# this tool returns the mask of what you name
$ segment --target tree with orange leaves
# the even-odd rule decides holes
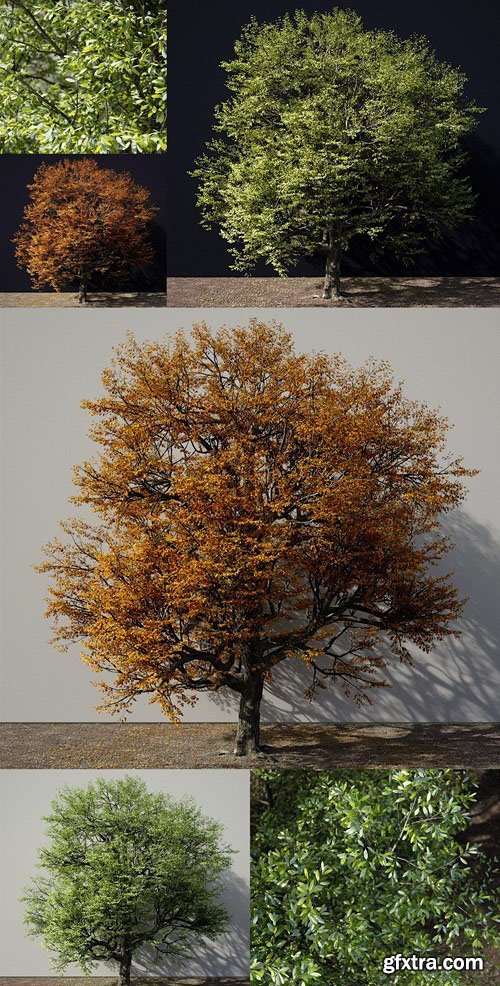
[[[172,342],[139,345],[131,335],[102,376],[105,396],[82,404],[97,419],[90,434],[102,449],[99,457],[76,468],[77,502],[92,507],[101,520],[96,526],[77,518],[63,525],[67,537],[46,547],[47,559],[39,568],[52,574],[48,615],[54,616],[56,641],[64,650],[70,641],[85,641],[84,661],[103,676],[104,709],[125,713],[139,694],[148,694],[172,720],[203,691],[234,690],[241,699],[235,753],[243,755],[259,751],[260,698],[278,663],[300,656],[311,670],[310,696],[332,678],[357,702],[369,697],[369,689],[383,685],[388,654],[409,661],[409,642],[428,652],[435,642],[458,631],[452,625],[463,609],[450,577],[432,574],[432,567],[449,548],[439,520],[466,495],[462,478],[474,474],[445,451],[447,420],[424,404],[408,400],[383,361],[353,369],[338,355],[298,354],[283,327],[252,322],[248,327],[212,332],[204,325],[194,327],[191,341],[180,332]]]
[[[63,160],[54,165],[41,164],[30,187],[31,202],[25,207],[23,223],[13,239],[19,266],[27,270],[36,289],[49,286],[59,292],[68,283],[77,281],[79,285],[79,303],[86,303],[89,284],[96,275],[112,275],[115,284],[121,284],[131,272],[144,268],[152,259],[153,253],[148,234],[148,224],[155,216],[157,208],[151,204],[149,191],[137,184],[129,173],[120,173],[108,168],[101,168],[94,159]]]

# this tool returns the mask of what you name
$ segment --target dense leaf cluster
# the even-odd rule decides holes
[[[223,930],[228,915],[218,899],[221,891],[219,876],[229,866],[230,850],[221,844],[221,825],[203,815],[191,800],[175,801],[165,794],[149,792],[142,780],[128,776],[115,780],[98,779],[84,787],[61,789],[47,818],[48,843],[38,854],[43,875],[35,879],[25,895],[27,927],[33,936],[39,936],[53,955],[54,970],[61,971],[73,961],[87,974],[100,961],[130,966],[131,957],[144,945],[153,946],[159,953],[183,959],[204,936],[213,936]]]
[[[439,413],[406,398],[384,362],[353,369],[338,355],[295,353],[291,337],[281,327],[252,321],[248,327],[211,332],[205,325],[194,327],[192,341],[180,333],[175,340],[139,345],[132,340],[118,350],[114,365],[103,374],[104,396],[85,403],[96,421],[91,435],[100,447],[100,456],[75,470],[79,501],[92,507],[100,524],[74,519],[63,525],[66,537],[49,545],[42,569],[53,575],[49,606],[59,643],[86,641],[85,661],[105,678],[102,682],[110,710],[126,711],[140,693],[150,694],[173,719],[196,691],[227,687],[239,693],[255,729],[263,683],[271,680],[273,668],[289,657],[301,657],[311,670],[312,689],[332,678],[356,701],[384,682],[383,670],[391,656],[408,661],[410,643],[426,650],[451,633],[463,607],[450,578],[432,571],[449,546],[440,526],[443,513],[460,503],[466,491],[462,479],[472,473],[446,451],[447,422]]]
[[[346,249],[353,237],[362,235],[381,249],[390,248],[405,258],[417,252],[428,234],[435,235],[468,215],[473,199],[466,179],[459,177],[461,140],[475,125],[477,110],[464,95],[466,76],[436,58],[425,39],[400,40],[394,33],[365,30],[358,15],[337,8],[330,13],[308,15],[301,10],[276,22],[260,25],[253,19],[236,44],[234,59],[224,63],[230,97],[216,109],[215,136],[194,172],[199,184],[198,202],[205,226],[219,228],[234,257],[233,270],[248,271],[262,258],[283,276],[300,257],[333,248]]]
[[[166,6],[163,0],[62,0],[6,0],[0,7],[0,152],[23,153],[61,153],[154,152],[166,149]]]
[[[87,301],[87,288],[98,275],[112,278],[114,286],[120,286],[132,271],[144,269],[153,258],[149,226],[158,209],[150,201],[150,192],[136,183],[130,174],[100,167],[95,159],[64,160],[52,165],[41,164],[29,188],[30,200],[24,211],[22,224],[14,238],[18,264],[27,270],[35,288],[50,287],[58,291],[77,281],[80,286],[81,301]]]
[[[389,980],[382,970],[384,957],[400,953],[404,955],[482,954],[486,942],[495,939],[494,926],[499,917],[499,900],[493,884],[493,865],[464,837],[469,811],[475,799],[474,785],[460,772],[433,770],[401,770],[397,771],[344,771],[307,774],[275,771],[259,772],[256,788],[256,822],[253,843],[253,960],[252,983],[280,986],[293,982],[299,986],[380,985]],[[458,973],[399,972],[389,979],[394,984],[457,984],[463,981]]]

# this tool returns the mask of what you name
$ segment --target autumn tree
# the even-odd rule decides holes
[[[30,186],[30,201],[24,211],[23,223],[14,238],[18,265],[27,270],[36,289],[49,286],[58,291],[73,282],[79,283],[79,303],[86,303],[89,285],[97,274],[111,276],[114,284],[121,285],[131,273],[144,268],[154,257],[147,226],[157,213],[157,207],[151,204],[149,191],[137,184],[129,173],[121,173],[102,167],[93,159],[63,160],[54,165],[41,164]]]
[[[357,701],[369,697],[369,689],[383,684],[383,670],[390,656],[409,661],[409,642],[426,651],[451,633],[462,607],[450,578],[431,572],[449,546],[440,519],[464,498],[463,477],[473,474],[445,451],[447,420],[423,404],[407,399],[384,361],[353,369],[338,355],[297,354],[283,327],[252,322],[248,327],[212,332],[204,325],[194,327],[192,343],[181,333],[172,341],[140,345],[130,336],[103,375],[104,396],[82,404],[97,420],[90,434],[101,447],[100,457],[75,469],[76,501],[94,509],[100,521],[94,525],[78,517],[62,525],[67,536],[50,544],[41,570],[52,574],[48,614],[54,617],[56,641],[64,649],[70,641],[85,641],[84,659],[93,671],[103,674],[104,708],[124,714],[138,695],[147,694],[174,721],[197,692],[230,689],[240,696],[236,752],[241,755],[259,750],[260,698],[276,667],[287,658],[300,657],[311,670],[311,695],[332,679]]]
[[[428,235],[436,236],[468,217],[473,199],[467,179],[460,175],[462,138],[475,128],[477,109],[465,97],[466,76],[449,65],[438,60],[423,37],[402,41],[393,32],[366,30],[355,12],[336,9],[329,13],[309,15],[300,10],[273,23],[259,24],[253,19],[236,42],[234,59],[224,63],[230,97],[215,110],[215,137],[195,166],[202,225],[219,229],[234,258],[232,270],[247,272],[263,259],[282,277],[300,257],[322,255],[325,259],[324,298],[340,295],[340,259],[355,237],[366,237],[375,251],[390,250],[406,260],[419,251]]]
[[[166,0],[38,0],[3,0],[0,6],[0,153],[65,153],[156,152],[166,149],[167,49]]]
[[[219,877],[229,866],[232,851],[221,842],[222,828],[219,823],[204,816],[194,802],[188,799],[176,801],[166,794],[149,792],[143,781],[130,775],[116,780],[98,779],[84,787],[64,787],[58,794],[47,817],[47,845],[39,850],[39,865],[43,875],[33,879],[22,900],[26,903],[25,921],[32,937],[39,936],[53,956],[54,969],[59,973],[74,961],[87,975],[100,962],[118,965],[120,986],[129,986],[132,960],[146,945],[158,954],[181,961],[192,954],[197,944],[222,932],[227,922],[227,912],[219,900],[222,888]]]

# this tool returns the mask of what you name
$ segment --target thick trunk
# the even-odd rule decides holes
[[[132,957],[131,953],[125,953],[122,958],[120,962],[119,971],[119,978],[118,980],[119,986],[130,986],[130,978]]]
[[[263,691],[264,679],[261,674],[251,674],[246,683],[244,691],[241,693],[236,741],[234,752],[238,757],[260,752],[260,707]]]
[[[79,287],[79,304],[83,304],[87,303],[88,299],[87,292],[87,283],[82,280]]]
[[[340,269],[342,250],[341,245],[335,241],[333,231],[329,230],[327,236],[327,251],[323,298],[328,299],[332,297],[337,298],[341,296],[340,281]]]

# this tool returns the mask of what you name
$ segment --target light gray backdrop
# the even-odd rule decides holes
[[[142,770],[138,771],[84,770],[12,770],[1,772],[0,781],[2,795],[1,814],[1,931],[0,976],[37,976],[54,975],[49,956],[38,940],[28,939],[23,922],[23,906],[18,899],[36,872],[37,850],[45,841],[45,824],[40,817],[49,813],[51,800],[64,784],[81,786],[97,777],[114,778],[128,773],[141,777],[151,790],[170,793],[177,798],[192,796],[205,814],[220,821],[225,826],[224,841],[237,851],[229,871],[224,877],[224,901],[230,916],[228,931],[201,950],[199,956],[182,967],[162,961],[158,964],[149,957],[137,960],[132,972],[144,976],[188,975],[197,976],[247,976],[249,966],[249,772],[227,770]],[[101,964],[92,975],[114,975],[116,968]],[[69,966],[63,975],[79,975],[77,966]]]
[[[416,652],[414,668],[396,666],[388,673],[392,688],[374,692],[373,705],[356,709],[332,686],[311,704],[302,697],[309,678],[300,661],[283,664],[265,698],[263,712],[266,721],[497,721],[500,689],[499,523],[500,459],[498,452],[500,432],[500,333],[496,309],[348,310],[260,310],[259,319],[281,321],[293,334],[298,349],[339,351],[357,366],[371,356],[389,360],[409,397],[440,407],[455,425],[449,440],[450,449],[464,455],[466,464],[480,469],[482,474],[468,482],[470,493],[464,507],[448,518],[457,548],[445,558],[444,567],[453,571],[459,593],[470,598],[460,623],[462,637],[440,644],[429,656]],[[107,716],[94,710],[100,696],[91,685],[91,673],[78,658],[78,647],[62,656],[49,645],[50,629],[43,615],[47,582],[30,567],[41,558],[41,546],[56,535],[58,520],[76,510],[69,503],[72,465],[93,454],[94,448],[87,436],[89,417],[79,406],[80,399],[100,394],[100,372],[109,362],[112,349],[130,328],[139,340],[155,339],[204,319],[213,327],[246,323],[255,310],[171,310],[163,311],[15,311],[3,313],[2,340],[3,587],[2,620],[3,685],[2,714],[3,721],[106,721]],[[184,717],[192,721],[231,721],[236,717],[233,696],[203,697]],[[162,714],[145,700],[137,704],[131,717],[138,721],[160,721]]]

